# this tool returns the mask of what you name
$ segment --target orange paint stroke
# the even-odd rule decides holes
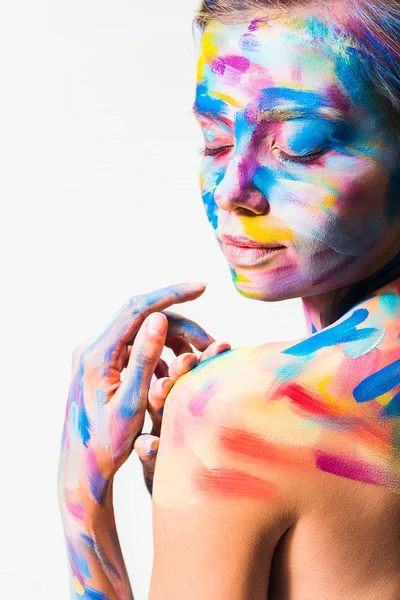
[[[271,483],[241,471],[223,468],[210,470],[204,469],[198,471],[194,478],[194,483],[200,491],[213,494],[219,496],[234,498],[248,498],[264,500],[276,500],[279,496],[279,492],[277,486]]]
[[[289,447],[284,447],[275,443],[266,442],[262,437],[243,431],[225,428],[219,438],[221,444],[224,449],[235,454],[254,460],[260,461],[269,466],[296,472],[299,469],[304,469],[314,465],[314,461],[310,461],[310,452],[307,448],[295,446]]]

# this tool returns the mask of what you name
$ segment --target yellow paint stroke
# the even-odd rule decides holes
[[[376,398],[376,401],[382,406],[386,406],[393,398],[393,394],[390,392],[388,392]]]
[[[200,82],[203,77],[203,70],[205,65],[210,63],[218,54],[218,47],[216,43],[216,39],[214,35],[210,32],[205,32],[202,39],[202,53],[198,61],[197,72],[197,81]]]
[[[245,235],[256,241],[263,243],[274,242],[280,242],[291,241],[295,239],[295,234],[290,229],[277,226],[273,226],[266,224],[262,225],[255,222],[255,219],[247,218],[243,218],[242,221]]]
[[[212,96],[220,99],[233,106],[234,107],[238,108],[242,108],[244,107],[244,103],[237,100],[236,100],[229,95],[222,92],[212,91],[211,94]]]
[[[344,414],[344,410],[338,406],[338,400],[331,395],[328,390],[328,387],[334,376],[327,376],[319,381],[318,388],[322,396],[329,406],[334,409],[335,413],[340,414]]]
[[[76,591],[78,595],[83,596],[85,593],[85,591],[82,585],[79,581],[75,576],[72,576],[73,584]]]
[[[234,281],[238,283],[251,283],[251,280],[249,279],[245,276],[241,274],[237,273],[236,274],[234,278]]]

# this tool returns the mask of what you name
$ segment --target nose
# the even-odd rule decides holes
[[[223,178],[215,190],[214,195],[214,199],[216,203],[221,209],[232,212],[240,210],[249,212],[255,215],[261,215],[269,212],[269,203],[267,199],[255,186],[253,182],[254,173],[257,166],[251,158],[233,156],[229,162]]]

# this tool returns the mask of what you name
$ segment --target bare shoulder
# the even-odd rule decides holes
[[[189,561],[192,566],[200,563],[212,569],[208,558],[216,547],[221,551],[221,560],[232,581],[244,583],[262,559],[264,574],[250,580],[259,591],[248,596],[223,587],[220,598],[265,598],[265,570],[272,573],[272,586],[276,584],[273,575],[288,568],[301,581],[307,578],[308,563],[303,556],[314,556],[321,569],[321,580],[315,579],[315,597],[319,597],[318,584],[324,589],[330,568],[335,572],[346,571],[347,582],[338,583],[337,598],[347,586],[356,598],[353,577],[367,582],[364,572],[369,570],[377,582],[386,573],[386,582],[396,582],[387,573],[398,574],[400,497],[400,354],[398,344],[400,329],[398,321],[391,322],[363,308],[356,308],[334,325],[310,337],[283,344],[269,344],[235,350],[208,361],[182,378],[173,389],[166,403],[154,488],[156,536],[166,554],[165,540],[174,538],[169,528],[177,528],[175,539],[189,534],[197,549]],[[358,547],[364,550],[353,571],[348,566]],[[379,548],[384,553],[371,571],[371,563]],[[165,512],[179,513],[178,526]],[[369,598],[362,589],[359,598]],[[159,561],[155,573],[162,573]],[[272,556],[276,567],[271,567]]]
[[[288,343],[237,349],[209,361],[182,378],[171,392],[166,404],[154,488],[155,558],[154,583],[165,583],[171,563],[163,561],[172,540],[186,541],[184,556],[194,582],[196,568],[201,564],[215,598],[264,598],[267,574],[271,591],[281,589],[282,581],[275,575],[290,570],[300,583],[307,577],[307,555],[320,567],[321,579],[314,578],[316,598],[326,584],[326,578],[332,577],[331,590],[337,583],[337,597],[350,588],[355,598],[354,578],[373,588],[366,572],[381,586],[395,586],[398,565],[399,471],[400,424],[399,409],[400,381],[399,325],[371,318],[371,311],[356,309],[334,326],[310,337]],[[215,549],[233,587],[210,575]],[[348,565],[361,547],[362,555],[351,570]],[[360,598],[367,598],[366,591],[360,582]],[[341,582],[332,574],[343,571]],[[275,597],[289,597],[285,589]],[[263,565],[263,574],[256,570],[259,564]],[[221,589],[220,595],[214,593],[215,585]],[[174,588],[175,595],[183,590]],[[246,596],[245,589],[254,591]]]
[[[309,337],[288,343],[264,345],[234,350],[205,363],[187,375],[176,385],[167,401],[163,430],[166,447],[190,446],[199,458],[206,443],[208,464],[212,455],[220,461],[229,460],[265,477],[283,478],[282,485],[291,485],[290,474],[302,481],[307,472],[307,490],[312,478],[323,472],[348,479],[385,487],[398,492],[400,487],[400,367],[399,322],[389,323],[379,313],[374,320],[374,314],[364,308],[356,308],[333,326]],[[297,494],[302,486],[296,482]]]

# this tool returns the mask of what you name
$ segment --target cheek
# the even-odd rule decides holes
[[[320,242],[335,252],[352,257],[360,257],[370,248],[374,246],[391,225],[386,216],[387,209],[386,192],[389,177],[380,173],[357,170],[357,178],[354,172],[322,172],[318,169],[318,175],[308,175],[307,179],[283,180],[276,184],[270,193],[272,211],[276,212],[285,224],[304,242]]]
[[[218,226],[218,208],[219,208],[214,199],[214,193],[216,188],[223,179],[223,171],[218,169],[213,169],[207,168],[207,158],[203,162],[200,178],[200,184],[202,199],[208,219],[214,230],[216,230]]]

